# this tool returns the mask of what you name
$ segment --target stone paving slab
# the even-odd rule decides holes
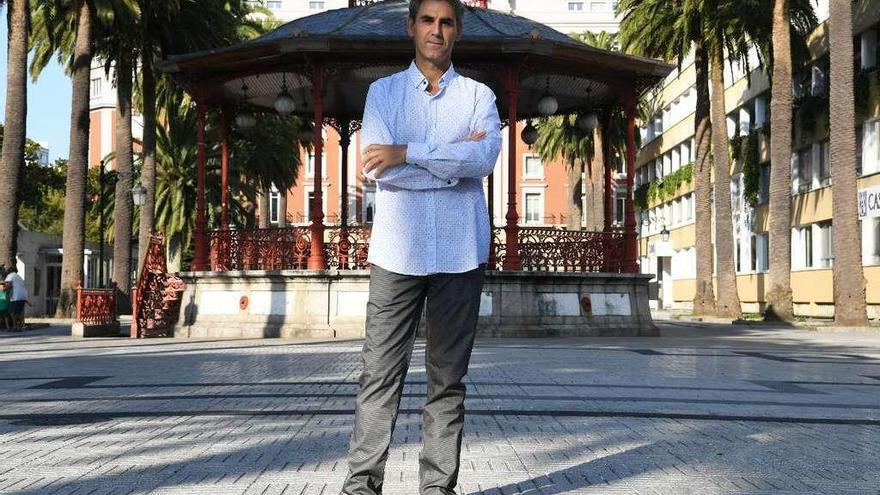
[[[880,494],[880,332],[820,334],[796,329],[745,328],[726,325],[661,323],[664,337],[652,339],[554,339],[477,341],[470,370],[459,494],[557,494]],[[0,337],[0,494],[338,494],[346,470],[345,459],[360,366],[361,341],[227,340],[79,340],[68,337],[69,327],[58,326],[45,330]],[[417,495],[421,408],[425,391],[424,345],[419,341],[414,352],[386,471],[386,495]]]

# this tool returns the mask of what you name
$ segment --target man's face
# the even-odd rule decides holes
[[[408,17],[408,35],[414,39],[417,59],[421,59],[429,62],[436,66],[445,66],[450,59],[454,44],[461,36],[456,20],[454,8],[448,2],[441,0],[423,0],[415,19]]]

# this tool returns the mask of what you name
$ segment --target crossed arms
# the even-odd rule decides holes
[[[499,120],[494,95],[487,87],[481,87],[471,123],[471,135],[467,141],[451,143],[419,143],[395,144],[385,117],[385,112],[393,106],[382,89],[373,83],[368,93],[362,124],[362,154],[365,158],[364,177],[380,184],[394,186],[405,189],[418,190],[452,187],[462,178],[482,178],[492,173],[501,144]]]

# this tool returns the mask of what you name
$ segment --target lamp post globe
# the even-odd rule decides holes
[[[521,133],[521,137],[522,141],[530,147],[536,143],[538,136],[538,130],[532,123],[529,119],[526,126]]]
[[[246,110],[240,112],[236,115],[235,120],[236,126],[242,129],[249,129],[253,128],[256,124],[256,118],[252,112]]]
[[[558,101],[552,94],[546,93],[539,101],[538,104],[538,109],[541,114],[547,116],[554,115],[558,109]]]
[[[577,124],[580,129],[586,132],[592,132],[598,125],[598,116],[594,113],[590,112],[589,114],[583,115],[578,119]]]
[[[140,184],[136,184],[131,191],[132,195],[133,203],[138,206],[143,206],[146,195],[146,188]]]
[[[285,89],[276,99],[274,103],[274,107],[278,114],[282,116],[287,116],[291,114],[295,109],[295,102]]]

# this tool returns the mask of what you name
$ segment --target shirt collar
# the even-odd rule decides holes
[[[423,90],[427,87],[428,82],[427,79],[418,68],[413,60],[407,70],[411,83],[416,87]],[[446,87],[457,75],[457,74],[452,63],[450,65],[446,72],[442,75],[439,81],[439,86],[442,88]]]

